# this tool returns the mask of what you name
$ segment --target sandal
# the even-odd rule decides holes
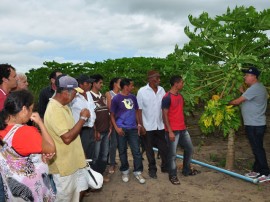
[[[113,165],[112,164],[109,168],[109,172],[108,170],[109,174],[113,174],[115,171],[115,166]]]
[[[183,175],[186,176],[193,176],[198,174],[202,172],[201,171],[194,169],[190,169],[192,170],[188,173],[186,173],[182,172]]]
[[[178,176],[173,176],[169,178],[171,179],[170,180],[173,185],[180,185],[180,182],[178,178],[176,177]]]

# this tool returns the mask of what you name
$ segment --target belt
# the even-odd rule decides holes
[[[83,125],[82,129],[92,129],[94,127],[84,126]]]

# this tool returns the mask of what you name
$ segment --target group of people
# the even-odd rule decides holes
[[[167,93],[160,85],[160,73],[154,69],[147,72],[148,83],[139,89],[137,96],[133,95],[134,82],[128,78],[113,78],[110,82],[109,91],[104,94],[101,93],[104,79],[101,75],[97,74],[89,76],[84,74],[74,78],[63,74],[58,69],[49,75],[50,85],[40,92],[38,104],[38,113],[33,111],[33,105],[34,99],[31,93],[26,89],[28,85],[27,78],[22,77],[21,82],[13,66],[5,64],[0,64],[0,138],[1,142],[0,165],[0,201],[15,201],[19,198],[28,201],[79,201],[84,195],[88,187],[83,170],[86,166],[86,159],[89,159],[92,168],[103,175],[104,182],[110,182],[109,174],[113,174],[116,170],[116,153],[118,148],[120,163],[120,169],[122,176],[122,181],[126,183],[130,180],[130,169],[127,152],[129,144],[133,158],[133,171],[134,177],[141,185],[147,181],[142,174],[143,170],[142,155],[140,148],[140,137],[144,146],[148,162],[148,174],[150,178],[157,179],[157,165],[153,148],[157,146],[161,159],[161,172],[168,173],[169,180],[174,185],[181,184],[177,175],[176,156],[178,143],[184,148],[184,154],[182,174],[186,176],[199,174],[200,170],[192,169],[190,165],[193,151],[193,145],[185,124],[184,111],[184,99],[180,92],[185,84],[182,77],[177,75],[170,78],[170,89]],[[259,72],[255,67],[245,71],[245,82],[251,87],[240,97],[229,104],[237,105],[243,102],[242,111],[247,133],[255,157],[255,161],[252,174],[268,177],[269,170],[263,145],[263,137],[265,130],[265,114],[267,99],[264,88],[258,80]],[[24,89],[17,89],[19,83],[24,84]],[[29,126],[25,123],[33,121],[35,126]],[[257,114],[255,119],[250,113]],[[253,111],[247,112],[247,107]]]

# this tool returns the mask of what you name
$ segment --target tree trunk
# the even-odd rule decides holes
[[[228,145],[227,149],[226,164],[225,168],[229,170],[233,170],[234,166],[235,154],[235,131],[232,129],[231,128],[228,136]]]

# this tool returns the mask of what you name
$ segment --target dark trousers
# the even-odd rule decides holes
[[[164,171],[168,169],[168,148],[167,143],[165,137],[165,131],[163,130],[151,130],[153,131],[148,131],[147,130],[146,135],[142,136],[144,145],[145,147],[146,154],[148,161],[148,168],[149,172],[157,172],[157,168],[156,164],[155,155],[153,149],[154,145],[155,146],[158,148],[161,159],[161,170]]]
[[[116,163],[115,158],[116,160],[116,153],[118,146],[118,135],[114,128],[113,128],[112,132],[110,136],[110,140],[109,153],[110,165],[115,165]]]
[[[252,151],[255,157],[255,161],[253,165],[253,171],[258,172],[262,175],[269,175],[269,169],[268,165],[265,151],[263,145],[263,141],[264,135],[266,128],[266,126],[247,126],[246,124],[245,129],[246,133],[249,140],[250,146],[251,144]]]
[[[93,161],[95,154],[95,144],[94,129],[89,127],[82,127],[80,134],[81,141],[83,149],[87,159],[92,159]]]

